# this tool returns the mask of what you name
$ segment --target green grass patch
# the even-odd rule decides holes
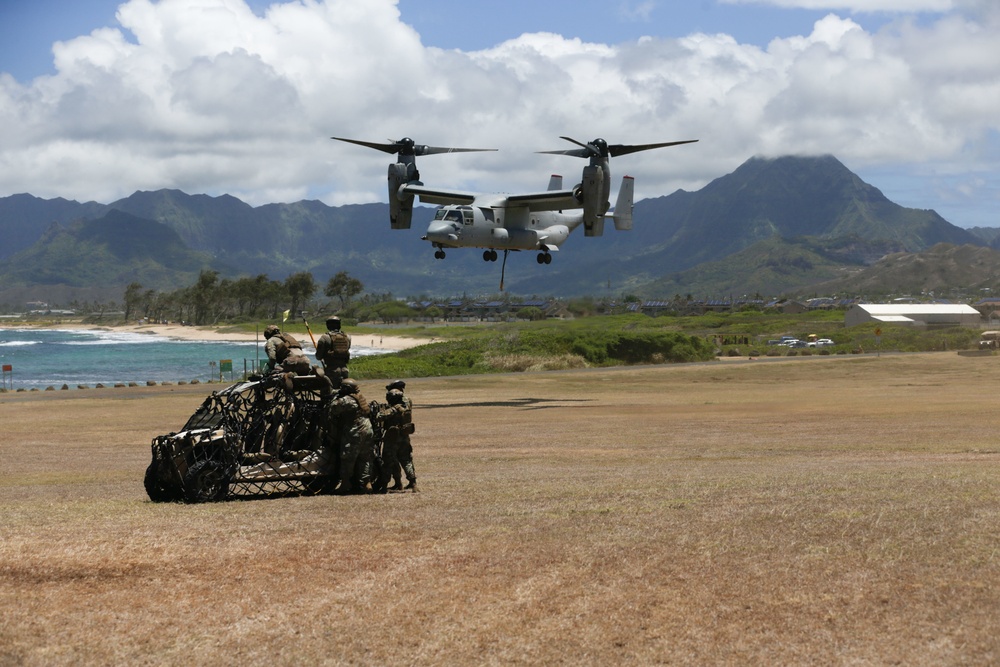
[[[907,352],[974,349],[981,330],[967,327],[923,328],[873,324],[844,328],[842,311],[817,311],[794,315],[749,311],[684,317],[669,316],[651,317],[635,314],[582,317],[572,320],[546,320],[534,322],[420,324],[415,326],[367,327],[350,330],[361,337],[370,333],[443,340],[396,353],[352,360],[352,375],[359,378],[418,377],[679,362],[712,360],[717,349],[722,356],[762,355],[803,356],[883,351]],[[805,340],[810,333],[834,340],[833,347],[795,350],[767,345],[767,341],[789,334]],[[750,343],[716,345],[727,336],[745,336]],[[876,340],[875,329],[880,328],[882,333]]]
[[[380,377],[416,377],[656,363],[702,361],[714,358],[714,347],[703,337],[647,325],[653,321],[644,316],[588,318],[584,320],[505,324],[488,327],[456,327],[454,332],[458,337],[452,340],[419,346],[390,355],[380,355],[352,360],[352,376],[362,379]]]

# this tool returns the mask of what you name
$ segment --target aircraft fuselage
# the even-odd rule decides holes
[[[423,238],[439,248],[453,248],[470,247],[505,250],[533,250],[548,251],[557,249],[568,237],[571,231],[582,223],[582,217],[579,213],[573,214],[554,211],[531,211],[528,206],[496,206],[487,200],[478,199],[471,205],[446,205],[439,209]]]

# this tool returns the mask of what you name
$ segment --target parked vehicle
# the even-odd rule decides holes
[[[986,331],[981,334],[981,338],[979,342],[979,349],[991,350],[996,349],[1000,346],[1000,331]]]
[[[152,460],[145,473],[144,486],[151,500],[158,502],[182,501],[203,502],[222,500],[228,497],[316,492],[326,489],[336,477],[336,456],[327,450],[322,431],[325,418],[325,406],[333,391],[327,378],[319,376],[292,377],[287,385],[281,376],[274,375],[237,383],[209,395],[179,431],[155,437],[151,444]]]

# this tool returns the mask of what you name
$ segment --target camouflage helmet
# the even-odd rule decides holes
[[[263,333],[265,338],[269,338],[276,334],[280,332],[280,328],[276,325],[272,324],[265,328]]]
[[[333,330],[339,330],[341,327],[341,319],[337,316],[329,316],[326,320],[326,325],[328,329]]]
[[[359,386],[356,380],[348,378],[341,381],[340,389],[340,393],[345,394],[355,394],[359,392]]]
[[[401,380],[396,380],[386,385],[386,389],[390,391],[395,390],[399,390],[401,393],[405,388],[405,381]]]
[[[404,399],[404,395],[402,391],[398,389],[392,389],[387,392],[386,397],[387,402],[391,405],[402,404]]]

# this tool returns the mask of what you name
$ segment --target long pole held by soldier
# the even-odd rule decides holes
[[[302,310],[300,313],[309,335],[313,345],[315,350],[317,346],[316,340],[311,329],[309,324],[307,320],[307,311]],[[319,359],[325,371],[326,369],[326,364],[323,359]]]

